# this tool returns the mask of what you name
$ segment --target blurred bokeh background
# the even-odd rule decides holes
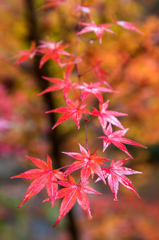
[[[73,161],[60,152],[79,152],[78,142],[85,146],[83,127],[81,122],[81,131],[77,131],[76,127],[72,119],[61,125],[52,134],[51,127],[60,115],[51,116],[43,113],[52,106],[59,107],[65,105],[60,91],[56,92],[51,96],[36,96],[46,85],[42,82],[41,75],[63,78],[62,69],[57,64],[50,61],[45,64],[42,70],[38,70],[38,58],[24,62],[17,67],[13,67],[20,50],[29,49],[32,40],[61,41],[71,44],[68,50],[73,53],[76,39],[77,25],[79,13],[74,10],[73,0],[60,6],[56,11],[52,8],[39,10],[46,2],[42,0],[0,0],[0,145],[0,240],[49,240],[53,239],[64,240],[73,240],[67,217],[63,219],[57,227],[53,229],[52,226],[57,218],[60,205],[58,201],[52,209],[49,203],[41,203],[46,197],[46,189],[31,199],[21,209],[16,208],[24,196],[30,182],[23,179],[16,179],[10,180],[10,177],[34,167],[25,156],[26,155],[45,160],[48,153],[56,165],[58,160],[62,166],[69,164]],[[93,218],[93,223],[89,222],[84,212],[76,204],[73,210],[73,222],[79,239],[96,240],[159,240],[159,183],[158,179],[159,173],[159,101],[159,1],[135,0],[92,0],[83,2],[90,7],[92,19],[98,23],[112,22],[111,14],[118,20],[129,21],[138,24],[140,30],[144,32],[144,36],[118,27],[111,28],[118,34],[110,35],[106,33],[103,36],[103,44],[99,45],[98,40],[92,32],[82,36],[78,49],[78,55],[84,54],[85,61],[79,64],[80,72],[85,72],[90,68],[93,60],[103,60],[101,66],[110,74],[107,79],[113,89],[119,91],[119,94],[108,94],[104,96],[104,100],[110,99],[109,109],[121,112],[128,113],[128,117],[121,117],[120,120],[125,128],[129,128],[126,137],[148,147],[146,150],[138,147],[127,147],[135,159],[127,161],[127,166],[135,170],[142,171],[143,175],[129,177],[142,200],[140,200],[121,185],[119,192],[119,202],[115,203],[109,187],[97,182],[93,187],[102,192],[104,196],[90,196],[90,201]],[[90,149],[95,149],[100,140],[95,137],[103,135],[97,120],[92,120],[88,128],[88,136]],[[105,157],[119,160],[127,156],[115,147],[111,146],[102,154],[102,146],[97,152]],[[90,73],[83,77],[83,81],[92,81],[94,73]],[[91,96],[87,101],[98,108],[98,102]],[[72,80],[77,81],[76,75],[73,71]],[[78,179],[79,172],[75,172]]]

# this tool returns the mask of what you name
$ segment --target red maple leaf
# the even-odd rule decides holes
[[[103,61],[99,60],[97,61],[93,64],[93,69],[95,77],[100,80],[100,82],[105,84],[106,85],[111,89],[112,89],[112,88],[106,80],[106,77],[105,76],[109,75],[104,69],[100,68],[101,62]]]
[[[57,178],[63,180],[64,176],[64,174],[58,170],[53,170],[52,166],[52,162],[49,156],[47,156],[47,163],[42,160],[36,158],[32,158],[27,156],[39,169],[32,169],[30,170],[15,176],[11,177],[11,179],[14,178],[18,178],[35,179],[31,184],[28,189],[23,199],[19,205],[18,208],[22,206],[25,202],[35,195],[39,193],[45,186],[46,185],[47,192],[52,204],[52,208],[54,205],[54,201],[55,201],[58,188],[58,184],[54,182],[57,181]]]
[[[41,95],[44,94],[48,92],[52,92],[58,90],[63,89],[63,94],[64,98],[67,98],[68,94],[69,93],[71,89],[75,88],[77,85],[76,83],[71,83],[70,74],[72,70],[73,70],[72,65],[68,65],[66,66],[66,70],[67,71],[63,72],[64,77],[64,81],[63,79],[55,78],[41,77],[44,78],[46,80],[47,80],[53,83],[56,83],[56,85],[49,86],[47,89],[37,95]]]
[[[117,147],[123,151],[127,154],[132,158],[133,158],[130,154],[127,149],[122,143],[133,145],[139,146],[144,148],[148,148],[131,140],[126,138],[122,138],[126,133],[129,129],[128,128],[123,130],[113,132],[113,130],[111,125],[110,123],[105,131],[103,128],[103,132],[104,132],[106,136],[97,137],[99,138],[103,138],[103,152],[105,151],[108,146],[112,143]]]
[[[97,154],[96,153],[92,154],[90,154],[90,150],[87,151],[86,149],[79,144],[80,149],[81,153],[67,152],[63,152],[63,153],[68,155],[78,160],[79,161],[75,161],[65,172],[65,174],[69,174],[81,168],[82,168],[81,173],[81,181],[84,183],[90,176],[94,177],[94,173],[98,175],[103,181],[105,184],[105,181],[102,170],[99,164],[104,165],[106,165],[102,162],[107,161],[109,161],[110,160],[103,157],[97,156]]]
[[[88,32],[93,31],[97,36],[99,40],[100,45],[102,42],[102,36],[104,31],[111,33],[115,33],[113,31],[108,28],[111,27],[115,24],[102,24],[98,25],[93,21],[90,23],[79,22],[79,25],[84,26],[86,27],[84,28],[79,32],[76,34],[78,35]]]
[[[68,2],[65,0],[46,0],[44,1],[49,2],[47,3],[41,7],[37,9],[39,10],[43,9],[52,8],[52,7],[56,9],[61,5],[63,5],[61,4]]]
[[[56,41],[49,42],[41,41],[42,45],[38,46],[38,47],[37,51],[41,53],[46,54],[41,58],[40,63],[40,69],[43,65],[43,64],[51,58],[54,62],[55,61],[61,68],[62,66],[60,62],[60,55],[64,55],[71,56],[73,55],[61,49],[68,47],[69,46],[68,44],[62,45],[60,44],[63,42],[59,41],[61,42],[54,42]]]
[[[36,52],[36,48],[35,46],[36,44],[34,40],[31,44],[31,46],[29,50],[25,50],[19,51],[19,57],[18,59],[13,66],[16,66],[22,62],[30,58],[31,59],[35,56]]]
[[[102,104],[99,104],[100,111],[99,111],[95,108],[93,106],[94,112],[93,110],[92,115],[97,116],[98,116],[99,121],[103,129],[105,129],[108,121],[109,122],[111,123],[111,124],[123,129],[124,129],[124,128],[117,118],[114,116],[126,116],[127,114],[114,111],[108,110],[106,110],[108,106],[109,100]]]
[[[76,201],[76,199],[81,208],[85,211],[88,216],[89,220],[91,221],[92,218],[90,208],[89,200],[86,194],[86,193],[91,194],[102,194],[98,192],[91,187],[89,186],[85,186],[90,183],[89,182],[85,182],[85,184],[82,184],[80,181],[79,184],[77,184],[74,179],[74,178],[69,175],[69,177],[68,181],[58,181],[58,184],[65,187],[65,188],[59,190],[56,198],[64,198],[61,204],[61,205],[58,218],[54,225],[54,228],[61,220],[70,210],[74,205]]]
[[[79,101],[77,100],[74,102],[67,98],[66,101],[68,107],[63,107],[51,110],[46,112],[47,113],[56,112],[60,113],[64,113],[58,120],[54,125],[52,128],[53,129],[60,124],[68,119],[72,117],[73,121],[76,123],[78,130],[80,127],[80,125],[79,124],[83,113],[84,114],[91,114],[91,112],[84,107],[87,105],[83,105],[79,106]]]
[[[85,98],[86,99],[89,95],[90,94],[92,93],[93,94],[97,97],[100,103],[103,103],[103,97],[101,93],[102,92],[109,92],[118,93],[118,92],[111,89],[110,88],[100,87],[98,86],[102,83],[99,82],[87,84],[88,83],[83,82],[83,86],[81,85],[80,85],[75,88],[83,89],[82,96],[82,98],[83,102]]]
[[[133,191],[136,195],[136,196],[140,198],[133,186],[133,185],[130,180],[126,177],[124,175],[138,174],[142,174],[142,172],[136,171],[126,167],[121,167],[128,159],[119,160],[115,162],[114,163],[114,159],[112,159],[111,164],[109,168],[102,168],[102,169],[104,173],[105,178],[109,179],[108,180],[108,183],[112,192],[113,192],[114,196],[114,200],[117,201],[118,201],[117,196],[119,188],[119,182],[129,189],[129,190]],[[102,179],[99,178],[95,181],[97,182]]]

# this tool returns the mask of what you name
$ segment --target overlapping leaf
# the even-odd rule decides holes
[[[104,103],[99,105],[100,110],[99,111],[95,108],[92,108],[95,110],[91,113],[93,114],[91,115],[98,116],[99,121],[103,129],[105,129],[107,124],[107,122],[111,123],[111,124],[116,126],[122,129],[124,129],[124,128],[120,122],[116,117],[117,116],[126,116],[127,114],[114,111],[108,110],[106,110],[108,106],[109,100]]]
[[[74,205],[76,201],[77,199],[77,201],[80,206],[86,213],[90,221],[91,221],[92,218],[90,208],[89,200],[86,194],[86,193],[91,194],[102,194],[91,188],[93,187],[87,186],[89,183],[90,182],[85,182],[85,184],[82,184],[81,181],[78,185],[75,181],[74,178],[69,175],[69,177],[68,181],[58,181],[58,184],[65,187],[65,188],[62,189],[58,191],[56,199],[57,198],[64,198],[61,204],[61,205],[58,218],[54,225],[55,226],[60,222],[63,217],[67,214]]]
[[[123,151],[127,154],[132,158],[133,158],[130,154],[127,149],[122,143],[138,146],[145,148],[146,148],[146,147],[129,139],[125,138],[122,138],[126,133],[129,129],[125,129],[113,132],[113,130],[111,125],[110,123],[105,131],[103,128],[103,132],[104,132],[106,136],[102,136],[97,138],[102,138],[103,140],[103,152],[105,151],[108,146],[112,143],[117,147]]]
[[[125,159],[114,162],[114,159],[113,159],[109,168],[102,168],[102,169],[104,173],[104,177],[108,179],[108,183],[112,192],[113,192],[114,196],[114,200],[117,201],[118,201],[117,196],[119,188],[119,182],[127,188],[132,191],[136,194],[136,196],[140,198],[135,189],[134,188],[134,187],[130,180],[126,177],[123,175],[141,174],[142,174],[142,172],[136,171],[126,167],[120,167],[129,159]],[[99,178],[95,181],[97,182],[102,179]]]
[[[64,113],[58,120],[54,125],[52,128],[53,129],[60,124],[68,119],[72,117],[73,121],[76,123],[78,130],[80,127],[80,125],[79,124],[83,113],[84,114],[91,114],[90,111],[85,108],[86,105],[83,105],[79,106],[79,102],[77,99],[76,102],[74,102],[67,98],[66,101],[66,102],[68,106],[69,107],[63,107],[48,111],[46,113],[56,112],[60,113]]]
[[[78,85],[75,83],[71,83],[70,72],[72,65],[67,65],[66,70],[63,74],[64,76],[64,80],[62,79],[57,78],[53,78],[43,77],[44,79],[49,81],[53,83],[56,83],[56,85],[49,86],[48,88],[39,94],[37,95],[41,95],[44,94],[48,92],[52,92],[58,90],[63,89],[63,97],[66,98],[67,98],[68,94],[69,93],[71,89],[75,88]]]
[[[92,93],[93,94],[97,97],[100,103],[103,103],[103,97],[101,93],[102,92],[109,92],[118,93],[118,92],[111,89],[110,88],[100,87],[98,86],[102,83],[99,82],[87,84],[88,83],[83,82],[83,85],[78,86],[75,88],[83,89],[82,96],[82,98],[83,102],[85,98],[86,99],[89,95],[90,94]]]
[[[41,58],[40,63],[40,67],[39,65],[40,69],[47,60],[51,59],[57,63],[61,68],[62,66],[60,62],[60,55],[64,55],[71,56],[73,55],[61,49],[68,47],[68,44],[62,45],[60,44],[63,42],[59,41],[61,42],[54,42],[56,41],[49,42],[41,41],[42,44],[38,46],[38,47],[37,51],[45,55]]]
[[[105,181],[102,170],[100,166],[101,165],[105,165],[103,162],[110,160],[103,157],[97,156],[97,154],[91,154],[89,149],[88,151],[83,147],[79,144],[80,149],[81,153],[67,152],[62,152],[76,159],[78,161],[76,161],[66,170],[65,174],[69,174],[81,168],[82,168],[81,173],[81,180],[82,182],[86,182],[86,181],[90,176],[94,177],[94,173],[98,175],[103,181],[105,184]]]
[[[36,45],[34,41],[31,43],[31,46],[29,50],[23,50],[19,52],[19,57],[17,61],[15,62],[14,66],[16,66],[22,62],[30,58],[31,59],[35,56],[36,52],[36,48],[35,45]]]
[[[93,21],[90,23],[79,22],[79,25],[84,26],[85,26],[81,31],[76,34],[78,35],[92,31],[95,33],[99,40],[100,45],[102,42],[102,36],[104,31],[111,33],[115,33],[113,31],[108,28],[111,27],[115,24],[102,24],[98,25]]]
[[[39,169],[33,169],[12,177],[10,178],[18,178],[35,179],[31,184],[28,189],[23,199],[19,205],[18,208],[22,206],[25,202],[35,195],[38,194],[46,185],[47,192],[49,197],[51,201],[52,207],[54,206],[54,201],[55,201],[58,188],[58,184],[54,182],[57,181],[57,178],[63,180],[64,176],[64,175],[61,171],[52,169],[52,162],[49,156],[47,156],[47,163],[42,160],[34,158],[28,157]]]

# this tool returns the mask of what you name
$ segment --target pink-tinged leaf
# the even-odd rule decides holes
[[[76,159],[81,160],[83,159],[83,155],[81,153],[67,152],[61,152]]]
[[[77,201],[81,208],[85,211],[88,216],[89,220],[93,219],[92,218],[90,210],[89,200],[86,194],[84,193],[97,194],[101,194],[89,186],[85,186],[89,184],[89,182],[86,182],[82,184],[81,181],[77,184],[74,179],[70,174],[68,177],[69,178],[64,180],[66,181],[59,181],[58,183],[61,185],[67,187],[62,189],[57,192],[56,199],[65,197],[64,198],[61,205],[59,215],[57,220],[54,225],[55,226],[60,222],[63,217],[67,214],[74,205],[77,198]],[[44,200],[46,201],[50,200],[48,199]]]
[[[83,147],[79,144],[80,150],[82,153],[83,154],[78,153],[68,152],[69,153],[65,152],[63,153],[66,154],[78,160],[79,161],[75,161],[66,171],[65,174],[69,174],[81,168],[81,180],[82,184],[84,184],[90,176],[96,174],[101,177],[104,183],[106,183],[104,177],[103,172],[99,164],[104,165],[106,165],[102,162],[110,160],[103,157],[97,156],[97,154],[91,154],[89,149],[88,151]]]
[[[91,187],[89,186],[85,186],[83,191],[86,193],[91,194],[97,194],[101,195],[103,194],[95,190]]]
[[[35,179],[31,184],[28,189],[23,199],[19,205],[18,207],[20,207],[28,200],[32,197],[39,193],[45,186],[46,184],[46,187],[48,195],[53,207],[57,192],[58,189],[57,178],[62,180],[66,179],[65,175],[57,169],[58,170],[53,170],[52,167],[52,162],[49,156],[47,154],[47,163],[42,160],[26,156],[37,166],[41,169],[32,169],[21,174],[11,177],[12,178],[18,178]]]
[[[48,180],[48,175],[50,174],[46,174],[43,176],[39,177],[39,178],[34,180],[29,187],[25,195],[25,196],[21,202],[18,207],[19,208],[28,200],[32,197],[39,193],[45,186]]]
[[[46,93],[55,91],[59,90],[63,88],[62,83],[60,87],[60,85],[57,85],[49,86],[47,89],[37,95],[39,96]]]
[[[128,30],[130,30],[138,33],[143,35],[144,33],[138,29],[134,23],[123,21],[116,21],[116,24]]]
[[[44,55],[41,60],[40,63],[40,68],[42,67],[44,63],[50,59],[51,59],[57,63],[60,67],[63,67],[60,62],[60,55],[64,55],[71,56],[73,55],[63,50],[62,49],[69,46],[67,45],[69,44],[65,45],[61,45],[61,41],[59,42],[54,42],[56,41],[50,42],[41,41],[42,44],[37,48],[37,52],[44,54]]]
[[[67,112],[69,108],[67,107],[62,107],[55,109],[45,112],[45,113],[49,113],[53,112],[62,113]]]
[[[131,158],[133,159],[133,158],[130,153],[129,153],[127,149],[122,143],[118,141],[119,142],[115,141],[112,140],[111,142],[118,148],[122,150],[124,152]]]
[[[117,118],[114,116],[126,116],[127,114],[114,111],[106,110],[108,106],[109,100],[102,104],[99,104],[99,110],[100,108],[99,112],[96,108],[92,108],[95,110],[91,113],[93,114],[91,115],[98,116],[99,121],[104,131],[106,127],[108,122],[120,128],[124,129],[124,128]]]
[[[22,62],[28,59],[29,59],[29,54],[31,53],[27,52],[29,50],[25,50],[23,51],[22,51],[18,54],[21,55],[17,61],[15,62],[13,66],[15,67]],[[23,55],[22,56],[22,54],[23,54]]]
[[[52,128],[53,129],[61,123],[72,117],[73,121],[76,123],[78,130],[80,127],[80,125],[79,124],[83,113],[84,114],[91,114],[88,109],[83,108],[87,105],[83,105],[79,106],[79,102],[78,101],[74,102],[67,98],[66,97],[66,102],[68,106],[69,107],[56,108],[58,109],[51,110],[46,112],[46,113],[55,112],[66,112],[65,114],[61,116]]]
[[[48,154],[47,156],[47,164],[49,169],[52,169],[52,161],[50,157],[49,156]]]
[[[44,200],[43,199],[42,203],[50,201],[50,198],[48,198]]]
[[[114,196],[114,200],[117,201],[118,201],[117,196],[119,188],[119,182],[129,189],[129,190],[133,191],[136,195],[136,196],[140,198],[133,186],[131,182],[128,178],[123,175],[126,174],[124,175],[138,174],[142,174],[141,172],[135,171],[129,168],[123,167],[121,167],[127,159],[120,160],[116,162],[114,162],[114,158],[111,163],[110,168],[103,168],[104,176],[108,179],[108,183],[112,192],[113,192]],[[95,181],[97,182],[102,179],[99,178]]]
[[[88,152],[80,143],[79,146],[80,150],[83,155],[89,156],[90,152],[90,149]],[[80,160],[80,159],[79,158],[79,160]]]
[[[34,158],[27,156],[25,157],[29,158],[38,168],[40,168],[44,170],[49,170],[49,168],[47,164],[47,163],[40,159]]]
[[[79,189],[78,188],[77,195],[77,201],[80,206],[86,213],[90,221],[92,220],[92,218],[90,208],[89,200],[87,196],[84,192]]]
[[[82,116],[81,112],[80,111],[76,111],[72,116],[72,118],[76,125],[79,131],[80,127],[79,123]]]
[[[105,92],[118,93],[118,92],[111,89],[110,88],[100,87],[98,86],[102,83],[99,82],[95,83],[90,83],[88,86],[88,84],[84,82],[83,85],[82,85],[75,87],[83,90],[82,97],[83,102],[84,100],[84,99],[88,97],[91,93],[95,95],[98,99],[101,104],[103,103],[103,98],[101,92]]]
[[[74,205],[76,201],[77,192],[77,188],[76,188],[72,190],[63,200],[61,204],[60,211],[58,218],[54,225],[54,228],[61,220],[70,210]]]
[[[100,166],[94,161],[92,161],[92,166],[93,172],[97,174],[101,179],[104,183],[105,185],[106,183],[105,179],[104,174]]]
[[[69,193],[70,195],[70,188],[68,188],[72,185],[69,184],[69,186],[63,186],[65,187],[61,189],[57,192],[56,199],[59,199],[64,197],[68,195]]]
[[[91,169],[89,164],[88,161],[85,165],[84,163],[83,166],[81,170],[81,180],[82,184],[85,184],[87,180],[90,176],[91,174]]]
[[[51,82],[56,83],[56,85],[51,86],[46,89],[46,90],[39,94],[40,95],[44,93],[58,90],[63,89],[63,94],[64,98],[68,98],[67,97],[71,89],[76,88],[74,87],[78,84],[74,83],[71,83],[71,80],[70,75],[74,67],[73,65],[69,65],[65,67],[67,68],[66,69],[64,73],[63,71],[64,79],[65,80],[56,78],[52,78],[42,77],[45,79]]]
[[[126,138],[122,138],[126,133],[128,130],[129,129],[125,129],[118,131],[113,132],[113,130],[111,124],[109,124],[106,130],[103,129],[104,132],[106,136],[104,136],[98,137],[103,139],[103,152],[105,151],[108,146],[112,143],[113,144],[120,149],[130,156],[132,158],[133,158],[130,154],[127,149],[122,143],[138,146],[145,148],[146,148],[146,147],[131,140]]]
[[[115,24],[116,24],[124,28],[125,29],[133,31],[143,35],[144,33],[137,28],[137,24],[131,23],[132,22],[122,21],[116,21],[114,17],[112,15],[112,18]]]
[[[18,59],[13,66],[16,66],[22,62],[28,59],[31,59],[35,56],[36,52],[35,42],[34,40],[31,44],[31,46],[29,50],[23,50],[19,52],[19,57]]]
[[[126,144],[133,145],[145,148],[147,149],[148,148],[138,143],[136,143],[136,142],[126,138],[122,138],[122,142]]]
[[[111,33],[115,33],[113,31],[108,28],[112,26],[115,24],[102,24],[98,25],[94,22],[93,21],[90,23],[79,22],[79,25],[84,26],[86,27],[84,28],[79,32],[76,34],[78,35],[92,31],[95,33],[99,40],[100,45],[102,42],[102,36],[104,31]]]
[[[65,174],[69,174],[81,168],[85,165],[83,162],[75,161],[65,172]]]
[[[58,188],[58,184],[53,182],[57,180],[54,176],[52,173],[52,175],[50,174],[48,178],[48,180],[46,186],[47,192],[51,202],[53,208],[56,197]]]
[[[41,69],[45,62],[49,60],[51,57],[52,53],[49,53],[45,55],[41,58],[39,68]]]
[[[60,117],[56,123],[55,125],[54,123],[54,127],[53,125],[52,130],[60,124],[72,117],[72,113],[68,112],[70,113],[66,113]]]
[[[43,175],[44,171],[45,170],[39,169],[32,169],[30,170],[15,176],[11,177],[11,179],[16,178],[20,178],[33,179],[37,178]]]

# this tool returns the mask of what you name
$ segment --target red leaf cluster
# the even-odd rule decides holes
[[[21,174],[17,175],[11,178],[18,178],[35,179],[29,187],[23,199],[18,207],[20,207],[29,199],[41,191],[46,186],[48,197],[45,201],[51,201],[52,208],[56,199],[63,198],[58,218],[54,225],[57,225],[61,220],[70,210],[74,205],[76,201],[88,216],[89,220],[92,219],[89,202],[89,200],[86,194],[101,194],[88,185],[92,181],[89,181],[90,175],[93,180],[95,175],[99,176],[96,182],[101,180],[106,184],[106,178],[116,201],[119,187],[119,182],[132,191],[139,197],[130,180],[124,175],[137,174],[142,173],[122,166],[128,159],[124,159],[114,162],[114,158],[111,162],[110,167],[103,163],[110,160],[97,155],[96,151],[103,142],[103,151],[105,151],[111,143],[124,152],[133,159],[124,144],[128,144],[143,147],[144,146],[124,137],[127,131],[118,119],[119,116],[126,116],[127,114],[107,109],[110,100],[104,101],[102,93],[119,93],[112,89],[106,78],[109,74],[100,66],[103,61],[97,60],[91,64],[93,73],[95,77],[95,82],[81,82],[81,75],[78,67],[80,62],[84,61],[83,57],[77,57],[76,49],[73,55],[63,49],[69,46],[68,44],[62,45],[62,42],[50,42],[40,41],[41,45],[35,47],[32,43],[31,50],[20,51],[20,57],[14,65],[18,65],[23,61],[33,57],[37,53],[43,55],[41,59],[39,69],[43,66],[45,62],[50,59],[57,63],[60,68],[65,67],[63,74],[64,79],[58,78],[52,78],[43,76],[42,78],[54,84],[37,95],[40,95],[59,90],[61,89],[66,106],[61,107],[47,111],[46,113],[64,113],[51,128],[53,129],[70,118],[74,121],[79,131],[80,123],[83,117],[85,124],[85,136],[86,134],[86,123],[87,121],[86,114],[92,115],[90,119],[98,117],[98,119],[105,136],[99,136],[102,142],[92,153],[88,146],[88,140],[86,135],[86,149],[79,143],[81,153],[71,152],[62,152],[75,160],[64,173],[59,169],[53,171],[52,162],[49,156],[47,158],[47,163],[39,159],[28,157],[39,169],[32,169]],[[104,31],[110,33],[114,33],[110,28],[115,24],[129,30],[141,33],[134,24],[123,21],[117,21],[113,19],[114,24],[109,23],[97,25],[94,21],[82,23],[80,19],[78,24],[84,28],[76,33],[79,35],[93,31],[99,39],[101,45]],[[99,103],[99,109],[93,108],[92,112],[86,108],[85,100],[91,94],[95,95]],[[82,12],[90,21],[90,10],[88,6],[80,5],[75,5],[75,12]],[[42,7],[43,9],[52,7],[57,9],[65,0],[54,1],[48,0],[46,4]],[[80,180],[78,184],[70,174],[80,169]],[[71,74],[75,69],[78,79],[78,83],[74,82]],[[71,90],[75,93],[76,99],[67,98]],[[112,125],[123,130],[114,131]],[[61,55],[67,56],[67,59],[62,59]],[[58,185],[64,187],[58,191]],[[105,84],[107,87],[100,85]]]

